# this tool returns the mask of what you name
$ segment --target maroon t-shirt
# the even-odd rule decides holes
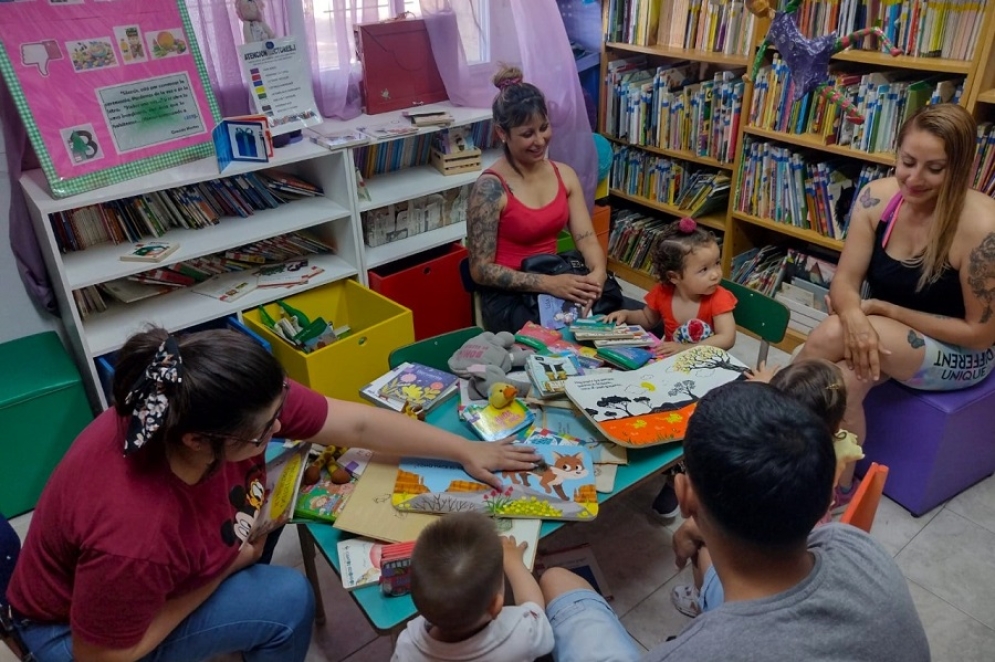
[[[197,485],[187,485],[171,471],[160,450],[148,448],[132,457],[122,455],[127,421],[110,409],[98,416],[78,437],[51,476],[38,503],[8,591],[9,602],[23,617],[42,622],[69,623],[75,635],[96,646],[125,649],[138,643],[166,600],[186,594],[212,581],[233,562],[248,531],[244,523],[258,506],[251,489],[256,481],[266,484],[263,455],[239,462],[227,462],[218,472]],[[306,440],[319,432],[327,418],[326,398],[292,381],[281,416],[281,436]]]

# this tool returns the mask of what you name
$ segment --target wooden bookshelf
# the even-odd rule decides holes
[[[966,61],[936,58],[913,57],[904,55],[892,56],[887,53],[875,51],[850,49],[833,55],[832,59],[836,61],[853,62],[891,68],[909,69],[926,72],[966,75],[971,71],[973,61]]]
[[[617,42],[609,42],[605,44],[608,50],[623,51],[643,54],[677,60],[686,60],[723,65],[731,68],[746,67],[750,65],[750,58],[739,55],[731,55],[694,49],[672,48],[656,45],[646,46]]]
[[[611,142],[621,145],[638,148],[645,151],[670,158],[679,159],[718,169],[731,170],[734,165],[730,162],[723,162],[711,157],[697,155],[692,152],[684,150],[677,150],[655,146],[638,144],[630,142],[609,136],[604,136]]]
[[[836,251],[842,251],[844,241],[825,236],[812,230],[774,221],[738,211],[733,211],[732,215],[734,219],[771,230],[800,240]]]
[[[617,189],[610,189],[610,194],[616,197],[681,218],[693,215],[690,211],[681,209],[677,207],[639,196],[630,195]],[[724,214],[716,214],[714,215],[706,215],[694,219],[699,223],[704,226],[724,232],[725,230],[725,218]]]
[[[979,102],[989,104],[995,104],[995,89],[990,89],[982,92],[978,95],[976,100]]]
[[[895,156],[891,153],[872,153],[843,146],[825,144],[821,138],[812,134],[796,134],[772,130],[752,126],[748,126],[743,129],[746,134],[780,142],[864,161],[881,164],[892,168],[895,164]]]
[[[609,257],[608,262],[608,269],[615,273],[616,277],[620,278],[647,291],[653,288],[658,282],[655,276],[647,272],[636,269],[624,263]]]

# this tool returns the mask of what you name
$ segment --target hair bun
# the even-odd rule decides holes
[[[686,234],[690,234],[694,232],[697,228],[697,224],[695,220],[689,217],[684,217],[678,221],[678,229],[681,233]]]
[[[498,90],[503,90],[509,87],[520,84],[524,81],[522,77],[512,77],[501,80],[497,84]]]

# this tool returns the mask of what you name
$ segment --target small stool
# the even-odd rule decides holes
[[[862,476],[872,461],[889,466],[890,472],[884,493],[918,517],[995,472],[995,378],[990,377],[982,383],[964,390],[945,392],[932,392],[910,389],[891,381],[872,389],[865,401],[867,436],[864,444],[865,458],[857,467],[857,473]]]
[[[0,513],[9,518],[33,509],[49,476],[77,435],[93,418],[79,373],[55,332],[50,331],[0,344],[0,363],[3,367],[3,379],[0,383],[0,429],[4,433],[0,444]]]

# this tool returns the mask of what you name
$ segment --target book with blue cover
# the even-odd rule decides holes
[[[472,511],[495,517],[520,517],[565,520],[590,520],[597,516],[598,506],[593,464],[587,450],[576,446],[544,445],[534,447],[542,459],[534,469],[515,472],[502,472],[505,488],[499,490],[479,482],[467,474],[459,464],[447,461],[407,458],[401,460],[391,498],[394,508],[404,512],[443,513]]]
[[[428,409],[456,391],[457,377],[453,374],[417,363],[405,363],[386,375],[386,380],[379,388],[377,395],[387,401],[406,402],[416,408]]]
[[[569,326],[581,317],[582,309],[581,304],[565,300],[548,294],[543,293],[537,295],[537,302],[541,326],[556,330]]]

